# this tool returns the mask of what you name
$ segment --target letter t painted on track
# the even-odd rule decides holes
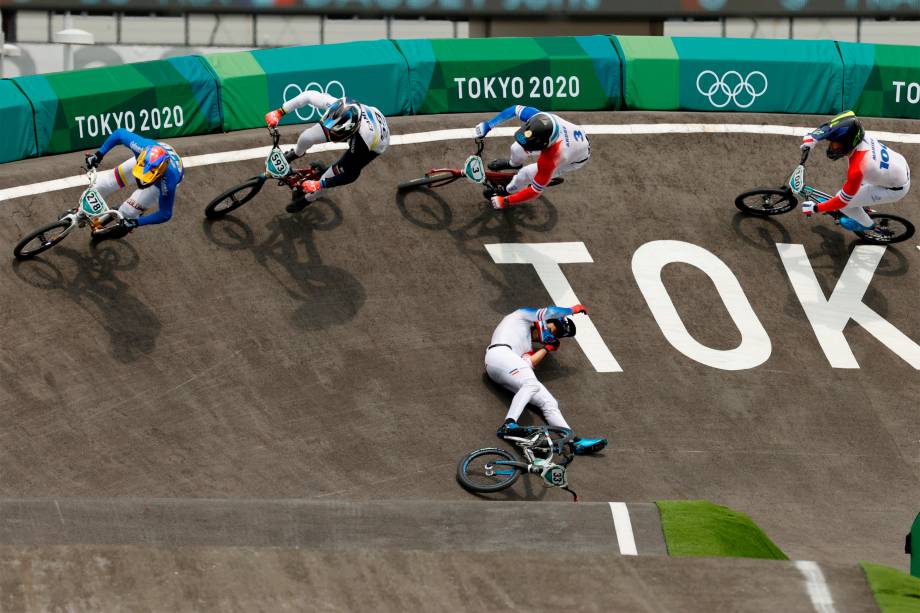
[[[569,242],[567,243],[505,243],[484,245],[496,264],[531,264],[546,288],[554,304],[560,306],[572,306],[580,302],[561,269],[559,264],[576,263],[594,263],[583,242]],[[575,339],[597,372],[622,372],[622,369],[606,345],[593,323],[586,314],[575,318],[578,329]]]

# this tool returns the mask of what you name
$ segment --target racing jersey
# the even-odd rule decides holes
[[[888,188],[897,188],[905,186],[909,180],[909,168],[904,157],[873,137],[865,136],[855,150],[850,154],[847,178],[843,187],[833,198],[816,206],[816,211],[825,212],[837,210],[847,207],[862,185],[866,184]]]
[[[534,322],[555,318],[559,319],[573,314],[572,308],[552,306],[541,308],[521,308],[503,318],[494,331],[491,340],[490,345],[504,344],[510,346],[515,355],[522,356],[530,351],[532,347],[531,332],[531,327]]]
[[[386,150],[389,144],[389,131],[386,119],[382,113],[376,107],[360,104],[362,111],[362,118],[358,133],[350,139],[362,138],[370,152],[381,154]],[[320,110],[326,110],[338,99],[326,93],[308,90],[303,92],[294,98],[281,105],[286,114],[305,106],[310,105]]]
[[[172,216],[176,190],[184,175],[184,169],[181,159],[171,146],[151,139],[145,138],[127,130],[121,128],[114,131],[98,150],[104,155],[117,145],[123,145],[130,149],[136,157],[140,155],[141,151],[151,146],[159,145],[168,153],[169,157],[168,167],[164,175],[151,186],[145,189],[156,189],[159,193],[158,210],[151,214],[138,217],[138,225],[158,224],[168,221]],[[120,165],[114,173],[119,187],[124,187],[132,181],[133,177],[123,177]]]
[[[553,177],[556,170],[563,166],[585,162],[590,156],[590,145],[584,131],[578,126],[552,113],[543,113],[553,119],[554,129],[549,146],[540,152],[537,162],[537,171],[530,185],[508,196],[508,203],[513,205],[522,203],[537,198]],[[486,123],[486,133],[497,125],[513,117],[519,118],[522,122],[526,122],[534,115],[541,112],[537,108],[518,105],[506,108]]]

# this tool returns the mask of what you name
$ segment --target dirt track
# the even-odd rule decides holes
[[[229,220],[205,223],[201,211],[212,195],[260,170],[259,160],[188,168],[172,223],[140,230],[126,240],[91,248],[81,233],[35,261],[0,268],[0,309],[5,350],[0,355],[0,497],[329,498],[341,500],[469,499],[453,480],[456,461],[466,450],[492,443],[509,398],[482,377],[482,354],[496,321],[519,305],[545,305],[550,299],[531,265],[495,265],[484,244],[583,241],[595,263],[561,266],[624,372],[596,373],[575,343],[550,358],[540,374],[579,433],[609,435],[612,444],[603,457],[578,459],[569,479],[589,501],[707,498],[750,514],[791,557],[836,562],[868,560],[904,567],[903,536],[916,512],[920,487],[920,423],[917,419],[918,372],[853,323],[845,333],[861,369],[832,369],[821,350],[777,255],[776,242],[802,244],[827,296],[848,260],[854,240],[825,220],[804,221],[797,213],[766,221],[741,217],[732,204],[736,192],[781,181],[798,159],[796,139],[777,135],[677,135],[593,136],[591,163],[531,207],[496,213],[487,208],[473,185],[458,183],[436,192],[396,196],[395,184],[434,166],[458,164],[470,153],[468,140],[394,147],[350,188],[334,191],[300,215],[284,213],[287,194],[270,186]],[[770,359],[755,369],[725,372],[686,358],[665,340],[629,268],[634,251],[651,240],[693,242],[718,256],[734,273],[773,343]],[[664,281],[688,331],[704,345],[729,350],[741,337],[708,278],[697,268],[675,263],[664,270]],[[915,241],[887,250],[863,301],[906,335],[920,341],[918,252]],[[0,202],[7,222],[0,231],[0,244],[10,251],[20,235],[71,205],[78,188]],[[818,118],[735,115],[575,114],[569,116],[583,123],[705,122],[815,124]],[[80,154],[0,166],[0,188],[70,175]],[[184,155],[264,146],[264,131],[170,141]],[[473,125],[478,115],[443,118],[396,118],[394,134]],[[821,157],[811,177],[822,187],[837,188],[844,171]],[[566,493],[519,487],[501,499],[565,500]],[[919,195],[911,193],[896,210],[920,223]],[[869,128],[914,132],[914,122],[869,121]],[[891,144],[918,168],[920,146]],[[510,139],[495,139],[486,152],[500,156]]]

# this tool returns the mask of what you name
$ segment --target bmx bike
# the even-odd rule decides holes
[[[457,471],[457,479],[461,486],[472,493],[494,493],[508,488],[516,482],[522,473],[539,474],[544,487],[557,487],[568,491],[578,501],[578,495],[568,487],[567,467],[574,458],[573,433],[570,429],[550,426],[524,427],[521,436],[504,435],[503,440],[516,444],[523,461],[503,448],[482,448],[472,451],[460,460]],[[554,461],[556,453],[563,457],[558,463]]]
[[[266,168],[265,172],[247,179],[242,183],[225,191],[212,200],[205,208],[205,216],[210,219],[218,219],[246,204],[259,193],[268,179],[276,179],[279,185],[288,187],[292,192],[292,202],[296,202],[305,196],[299,185],[306,180],[318,180],[325,171],[325,167],[317,162],[312,162],[308,168],[293,169],[279,146],[280,134],[276,128],[268,128],[272,138],[272,148],[265,162]]]
[[[81,193],[78,206],[65,212],[58,220],[35,229],[20,240],[13,250],[16,259],[27,260],[53,247],[59,243],[77,227],[91,226],[93,232],[92,236],[94,240],[102,239],[109,232],[119,227],[120,224],[110,223],[116,220],[123,221],[124,217],[118,210],[109,208],[104,199],[95,187],[97,171],[94,167],[85,172],[89,180],[89,187]]]
[[[516,172],[487,170],[482,161],[481,156],[484,146],[484,138],[476,138],[476,153],[468,157],[462,169],[452,168],[437,168],[427,171],[424,176],[401,183],[396,188],[401,192],[423,188],[435,188],[444,186],[464,177],[474,183],[482,185],[486,188],[484,193],[489,197],[495,193],[500,193],[514,177]],[[550,181],[548,185],[553,186],[564,182],[564,178],[556,177]]]
[[[744,213],[757,216],[771,216],[788,212],[799,206],[798,198],[809,200],[819,203],[830,200],[832,196],[813,187],[806,185],[804,165],[811,151],[807,149],[803,151],[801,161],[790,176],[786,184],[779,188],[761,188],[745,192],[736,197],[735,206]],[[866,207],[867,212],[876,225],[870,230],[854,232],[865,242],[880,244],[890,244],[905,241],[914,235],[916,229],[910,221],[900,216],[878,212]],[[839,225],[839,220],[846,216],[840,211],[830,211],[824,214],[830,215]]]

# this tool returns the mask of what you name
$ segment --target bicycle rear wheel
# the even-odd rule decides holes
[[[912,237],[915,232],[915,227],[910,221],[902,217],[890,214],[873,212],[868,215],[875,221],[876,225],[875,229],[864,232],[856,232],[864,241],[879,244],[890,244],[902,242]]]
[[[205,209],[205,216],[210,219],[216,219],[221,217],[242,206],[258,194],[266,181],[266,177],[260,175],[249,179],[243,183],[232,188],[224,192],[218,196],[207,205]]]
[[[458,179],[460,176],[448,171],[442,171],[429,174],[424,177],[415,179],[402,183],[397,186],[397,191],[405,191],[425,187],[432,188],[446,185]]]
[[[795,208],[798,202],[791,190],[785,189],[759,189],[745,192],[736,197],[735,206],[741,211],[752,215],[763,216],[775,215],[785,213]]]
[[[51,223],[47,224],[33,231],[26,236],[15,246],[13,251],[14,255],[17,259],[23,260],[31,258],[49,249],[54,246],[64,238],[72,223],[69,219],[62,219]]]
[[[457,478],[459,483],[468,491],[482,493],[497,492],[507,488],[514,484],[521,474],[521,468],[512,464],[519,461],[510,452],[499,448],[486,448],[473,451],[462,459],[458,465]]]

